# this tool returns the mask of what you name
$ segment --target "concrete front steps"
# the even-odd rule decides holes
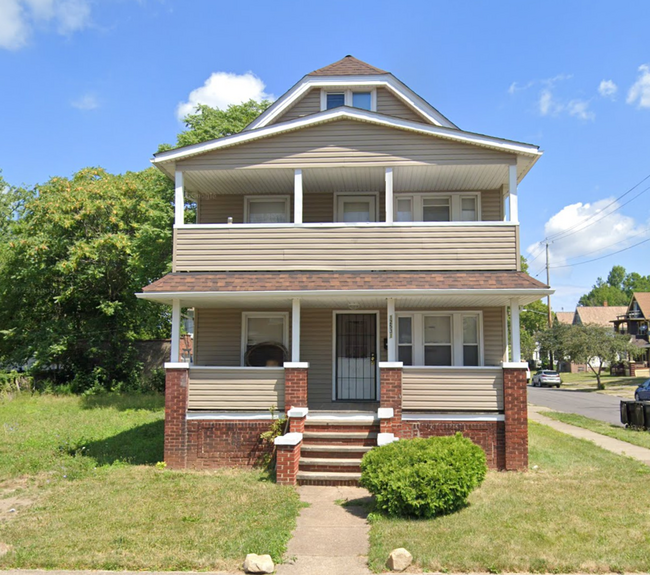
[[[332,416],[315,416],[307,418],[301,448],[301,455],[297,479],[299,485],[333,485],[356,486],[361,476],[360,463],[364,454],[377,445],[377,437],[379,430],[379,422],[374,414],[368,415],[351,415],[347,417],[343,414]]]

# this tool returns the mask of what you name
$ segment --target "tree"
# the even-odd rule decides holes
[[[100,383],[109,388],[118,382],[130,382],[137,372],[136,358],[130,342],[141,336],[164,336],[169,328],[164,308],[136,298],[135,293],[168,271],[171,257],[172,199],[173,189],[170,181],[153,168],[137,173],[113,175],[99,168],[88,168],[77,173],[70,179],[56,177],[38,188],[37,193],[25,204],[25,213],[12,227],[5,255],[0,265],[0,363],[19,366],[30,365],[32,370],[54,372],[65,380],[73,379],[78,390]]]
[[[650,276],[643,276],[635,272],[628,274],[623,266],[614,265],[609,274],[606,281],[599,277],[590,292],[582,296],[579,301],[579,305],[588,306],[603,306],[605,302],[609,305],[627,306],[630,302],[633,292],[638,291],[650,291]]]

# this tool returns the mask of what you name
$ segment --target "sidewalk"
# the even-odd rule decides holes
[[[551,409],[533,405],[529,405],[529,419],[536,422],[549,426],[561,432],[577,438],[584,439],[591,441],[600,447],[607,450],[620,455],[624,455],[638,460],[643,463],[650,466],[650,449],[641,447],[596,433],[583,428],[567,424],[550,418],[543,415],[544,411],[552,411]]]

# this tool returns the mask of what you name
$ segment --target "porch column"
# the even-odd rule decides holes
[[[184,221],[185,212],[184,207],[185,200],[184,199],[184,181],[183,172],[179,171],[175,171],[175,217],[174,226],[179,227],[184,226],[185,222]]]
[[[299,224],[303,223],[303,190],[302,169],[295,169],[294,174],[294,223]]]
[[[520,313],[518,300],[512,299],[510,303],[511,315],[511,348],[512,350],[511,361],[516,363],[521,361],[520,336],[520,322],[519,313]]]
[[[308,394],[308,375],[309,363],[305,362],[284,362],[284,369],[285,388],[284,393],[284,409],[287,414],[291,408],[305,408],[309,405],[307,404]]]
[[[517,165],[509,165],[509,220],[513,223],[518,223],[518,207],[517,184]]]
[[[388,298],[387,301],[387,354],[388,362],[393,362],[397,361],[396,344],[395,330],[397,329],[397,324],[395,314],[395,298]]]
[[[170,361],[173,363],[179,363],[180,335],[180,329],[181,311],[180,300],[174,299],[172,302],[172,319],[171,342],[171,348]]]
[[[291,348],[291,361],[295,363],[300,362],[300,350],[301,330],[300,332],[301,324],[301,306],[300,299],[294,298],[292,301],[292,335],[291,339],[292,343]]]
[[[276,448],[277,459],[276,472],[276,483],[283,485],[296,485],[297,479],[303,434],[296,432],[292,432],[282,436],[276,437],[274,441]]]
[[[170,469],[182,469],[187,467],[187,422],[186,417],[188,401],[189,375],[189,363],[165,363],[165,412],[164,435],[164,461]]]
[[[386,222],[392,224],[394,220],[394,209],[393,204],[394,200],[393,189],[393,168],[386,167],[385,170],[385,200]]]
[[[504,413],[503,434],[498,446],[499,453],[497,455],[499,466],[510,471],[525,471],[528,466],[528,429],[527,406],[527,385],[526,376],[527,364],[523,362],[505,362],[503,366],[503,389]]]
[[[378,445],[389,443],[397,439],[401,434],[402,412],[402,374],[403,362],[379,362],[380,376],[380,407],[378,412],[378,416],[380,421],[380,433],[378,437]]]

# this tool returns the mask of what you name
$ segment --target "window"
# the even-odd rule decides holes
[[[353,92],[352,97],[352,105],[353,107],[367,110],[371,110],[371,106],[372,98],[370,92]]]
[[[246,210],[245,219],[247,223],[287,223],[289,220],[289,202],[287,196],[248,196],[246,199]]]
[[[327,93],[327,100],[326,109],[330,109],[346,105],[345,104],[345,93]]]
[[[355,195],[336,194],[336,221],[348,223],[371,222],[377,221],[377,213],[376,209],[377,201],[377,194]]]
[[[481,331],[482,316],[480,312],[415,312],[398,314],[397,358],[406,365],[427,366],[479,366],[483,364],[482,354]]]
[[[479,195],[475,193],[452,193],[450,194],[396,194],[395,201],[397,208],[396,221],[418,221],[433,222],[456,221],[476,221],[480,220],[479,207]]]
[[[288,314],[283,312],[243,312],[242,317],[242,365],[263,366],[281,366],[284,360],[282,350],[288,346]],[[255,357],[249,357],[252,349]],[[269,344],[265,346],[260,344]]]

